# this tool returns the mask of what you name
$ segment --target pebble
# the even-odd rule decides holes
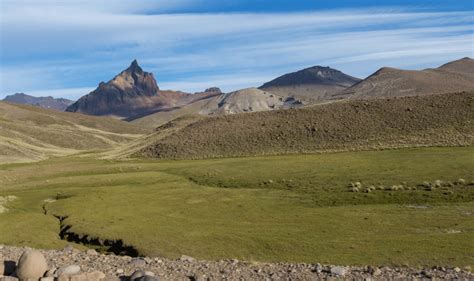
[[[330,271],[331,273],[336,275],[339,276],[345,276],[347,272],[347,269],[345,267],[339,266],[335,266],[333,267],[332,267]]]
[[[196,260],[192,257],[186,255],[182,255],[180,258],[180,261],[186,262],[190,262],[190,263],[195,261]]]
[[[61,275],[72,275],[77,274],[79,273],[81,269],[80,266],[76,265],[67,265],[69,266],[64,266],[58,269],[56,273],[58,276]]]
[[[94,256],[98,255],[97,251],[93,249],[90,249],[86,251],[86,254],[89,255]]]

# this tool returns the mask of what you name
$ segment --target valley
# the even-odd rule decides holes
[[[472,212],[474,195],[472,147],[452,148],[422,148],[376,151],[200,160],[162,161],[136,160],[130,161],[98,160],[90,155],[81,157],[71,156],[52,159],[33,164],[5,164],[0,167],[0,197],[14,196],[18,198],[4,205],[7,211],[0,215],[0,241],[5,244],[43,248],[63,248],[68,241],[60,239],[58,217],[64,218],[61,223],[68,226],[68,233],[86,241],[95,239],[114,241],[121,240],[124,246],[133,247],[140,255],[176,258],[184,254],[200,259],[212,260],[230,258],[252,261],[319,262],[331,264],[417,266],[449,265],[465,266],[474,264],[470,249],[471,242],[474,238]],[[88,247],[106,250],[106,246],[92,245]]]

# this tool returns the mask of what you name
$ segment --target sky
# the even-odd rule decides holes
[[[376,1],[372,0],[334,0],[330,1],[314,0],[57,0],[0,0],[0,98],[12,93],[21,92],[36,96],[50,96],[77,99],[91,91],[102,81],[109,81],[136,58],[144,70],[154,74],[160,88],[196,92],[215,86],[227,92],[243,88],[258,86],[283,74],[318,65],[333,67],[353,76],[364,78],[384,66],[411,69],[435,67],[452,60],[474,56],[474,0],[397,0]]]

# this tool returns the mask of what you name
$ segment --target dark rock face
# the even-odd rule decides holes
[[[219,94],[223,93],[219,87],[209,87],[211,88],[207,88],[204,92],[205,93],[212,93]]]
[[[360,81],[360,79],[347,75],[340,71],[329,67],[315,66],[313,67],[307,68],[299,71],[283,75],[273,80],[262,85],[260,88],[279,87],[310,85],[339,86],[342,87],[349,87]]]
[[[91,115],[112,115],[122,117],[128,117],[141,114],[162,107],[174,106],[177,101],[183,97],[184,93],[172,92],[161,92],[152,73],[144,72],[135,59],[128,68],[106,83],[101,82],[97,88],[87,95],[82,97],[75,103],[67,108],[66,111],[73,112],[79,112]]]
[[[22,93],[18,93],[11,95],[7,96],[2,100],[11,103],[22,104],[33,105],[48,109],[63,111],[70,105],[74,102],[68,99],[60,98],[54,98],[50,96],[46,97],[36,97],[32,96]]]

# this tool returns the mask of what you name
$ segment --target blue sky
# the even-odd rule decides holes
[[[353,1],[245,0],[241,1],[221,0],[67,0],[0,0],[0,98],[11,93],[22,92],[34,95],[49,95],[76,99],[94,89],[100,81],[107,81],[127,67],[135,57],[145,70],[154,73],[160,88],[196,92],[215,85],[226,91],[259,85],[282,74],[315,65],[331,66],[351,75],[363,78],[384,66],[412,69],[435,67],[448,61],[468,56],[474,58],[474,9],[472,0],[441,1],[419,0]]]

